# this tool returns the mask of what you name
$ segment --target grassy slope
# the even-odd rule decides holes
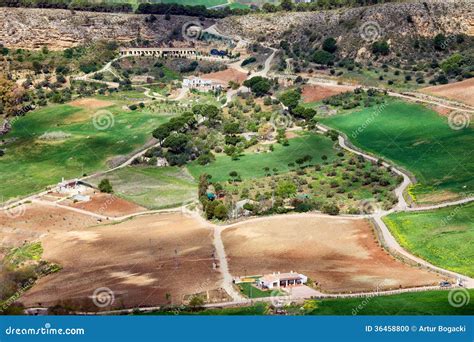
[[[175,206],[188,202],[197,196],[197,186],[193,178],[183,169],[176,167],[166,167],[162,168],[150,167],[126,167],[110,173],[106,176],[111,182],[116,193],[122,197],[150,209],[157,209]],[[91,179],[92,184],[98,184],[103,176]]]
[[[451,207],[430,211],[414,213],[405,212],[392,214],[384,218],[384,220],[401,245],[416,255],[438,266],[474,277],[474,202],[469,204],[456,207]]]
[[[42,189],[46,186],[60,181],[62,177],[71,178],[105,168],[107,159],[113,156],[125,155],[140,147],[149,139],[151,129],[167,119],[158,115],[139,112],[123,112],[118,106],[108,108],[114,115],[114,125],[107,130],[97,130],[94,126],[92,120],[93,113],[86,110],[68,105],[55,105],[30,113],[14,122],[13,129],[5,138],[17,140],[7,145],[6,154],[0,160],[0,199],[6,200],[13,197],[25,195]],[[44,132],[64,132],[72,135],[66,139],[58,141],[44,141],[38,139]]]
[[[474,304],[471,299],[469,304],[456,308],[450,305],[448,299],[448,291],[428,291],[430,292],[408,293],[390,296],[373,297],[369,299],[360,298],[348,299],[325,300],[318,302],[318,308],[311,312],[312,315],[352,315],[356,309],[356,315],[472,315],[474,312]],[[474,297],[474,290],[469,290],[470,296]],[[357,309],[360,304],[363,309]],[[363,304],[366,300],[366,305]]]
[[[398,101],[393,101],[378,115],[375,108],[368,108],[358,112],[329,118],[322,120],[325,124],[345,132],[353,143],[364,149],[387,158],[404,167],[413,173],[422,186],[417,188],[415,195],[437,191],[445,191],[456,192],[471,191],[474,187],[474,179],[471,175],[474,171],[474,160],[466,148],[474,145],[474,133],[472,127],[461,130],[453,130],[448,126],[447,119],[420,105],[409,104]],[[359,127],[364,128],[361,133],[353,135]]]
[[[205,173],[212,175],[212,181],[226,181],[229,177],[229,172],[236,171],[241,175],[242,179],[251,178],[257,178],[265,176],[264,167],[277,168],[280,173],[289,171],[288,164],[305,155],[311,155],[313,158],[312,163],[322,163],[321,156],[328,155],[328,161],[334,159],[336,151],[333,147],[334,143],[330,139],[320,135],[312,134],[307,135],[290,140],[290,145],[285,147],[278,144],[274,144],[274,151],[270,153],[245,153],[238,161],[233,161],[229,156],[221,155],[216,157],[216,161],[206,166],[202,166],[195,162],[191,163],[188,168],[192,175],[197,178],[200,174]]]
[[[470,315],[474,314],[474,303],[472,300],[467,304],[461,307],[457,308],[450,305],[448,299],[448,291],[427,291],[429,292],[410,293],[388,296],[384,296],[368,298],[334,299],[322,300],[316,302],[316,308],[306,313],[310,315],[351,315],[355,314],[360,315]],[[262,303],[258,303],[252,306],[236,308],[212,309],[196,312],[184,312],[181,314],[218,315],[263,315],[267,313],[268,304]],[[288,311],[300,314],[299,307],[293,307]],[[469,290],[470,297],[474,299],[474,290]],[[161,312],[151,314],[167,314]]]

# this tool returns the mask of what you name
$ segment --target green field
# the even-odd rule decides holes
[[[365,109],[359,112],[331,117],[321,120],[326,124],[344,132],[354,144],[363,149],[390,160],[402,166],[415,175],[419,185],[411,192],[419,202],[434,202],[444,199],[457,197],[459,193],[473,191],[474,185],[474,160],[470,154],[465,151],[468,146],[474,146],[474,133],[472,126],[461,130],[453,130],[449,126],[446,118],[420,105],[410,104],[398,101],[392,101],[379,113],[375,107]]]
[[[256,303],[255,305],[238,307],[233,308],[217,309],[210,309],[199,311],[190,311],[184,310],[179,313],[182,315],[220,315],[231,316],[236,315],[240,316],[255,315],[265,315],[268,311],[268,305],[265,303]],[[172,310],[170,311],[162,310],[164,311],[159,311],[147,313],[139,314],[140,315],[176,315],[176,311]]]
[[[430,292],[411,293],[407,293],[389,296],[372,297],[371,299],[360,298],[326,300],[318,301],[316,309],[308,313],[311,315],[352,315],[355,313],[358,315],[472,315],[474,312],[474,304],[472,300],[467,304],[457,309],[449,304],[448,297],[449,291],[428,291]],[[470,297],[474,297],[474,290],[469,290]],[[361,310],[357,307],[361,305]]]
[[[153,167],[127,167],[112,172],[106,175],[90,179],[91,183],[97,185],[101,179],[105,177],[110,180],[115,193],[126,199],[149,209],[159,209],[177,206],[190,201],[197,197],[197,186],[192,176],[184,169],[176,167],[165,167],[161,168]]]
[[[245,153],[237,160],[232,160],[231,157],[224,155],[217,156],[215,161],[208,165],[204,166],[200,165],[196,162],[191,163],[188,167],[189,171],[194,177],[198,178],[200,174],[206,173],[212,175],[212,181],[222,182],[229,179],[229,172],[233,171],[237,171],[243,179],[256,178],[265,177],[264,167],[277,168],[280,173],[289,171],[288,163],[294,162],[305,155],[313,156],[312,163],[322,163],[321,156],[326,155],[329,161],[334,160],[337,152],[333,147],[334,143],[328,138],[322,135],[310,134],[305,135],[290,140],[290,145],[285,147],[279,144],[274,144],[274,151],[269,153]]]
[[[6,152],[4,156],[0,158],[0,199],[6,200],[14,197],[26,195],[43,189],[48,185],[54,184],[60,181],[61,177],[70,178],[76,177],[102,169],[106,169],[108,160],[114,156],[127,155],[144,144],[150,137],[150,133],[153,128],[166,121],[166,117],[137,110],[132,112],[122,110],[120,105],[116,105],[106,108],[111,114],[113,125],[103,130],[98,130],[93,124],[94,111],[69,105],[54,105],[30,113],[14,121],[12,131],[3,138],[8,142],[3,147]],[[63,138],[44,139],[44,133],[55,135],[63,135]]]
[[[154,3],[177,3],[175,4],[194,6],[200,5],[208,7],[225,4],[227,3],[227,0],[150,0],[147,2]],[[137,8],[141,1],[137,0],[103,0],[104,2],[109,3],[127,3],[132,4],[133,8]]]
[[[229,1],[225,0],[160,0],[158,1],[154,1],[152,2],[159,3],[176,3],[181,5],[185,5],[194,6],[200,5],[208,7],[211,7],[225,4]]]
[[[248,298],[259,298],[275,296],[275,295],[280,296],[285,294],[284,292],[279,290],[275,291],[263,291],[257,288],[250,283],[239,283],[238,286],[240,290],[241,294],[242,294]]]
[[[392,233],[403,247],[418,256],[438,266],[473,277],[474,275],[474,202],[469,204],[453,207],[449,207],[432,211],[416,212],[404,212],[391,214],[385,217],[384,220]]]
[[[448,299],[449,291],[432,291],[413,293],[407,293],[395,295],[364,298],[336,299],[332,299],[313,301],[308,301],[303,310],[300,306],[293,306],[285,308],[289,314],[302,315],[300,314],[313,315],[474,315],[474,303],[471,298],[474,298],[474,290],[468,290],[471,300],[465,305],[457,308],[450,305]],[[196,312],[184,311],[180,314],[187,315],[264,315],[269,312],[269,306],[265,303],[257,303],[254,305],[245,307],[216,309],[212,309]],[[152,314],[170,314],[166,312],[156,312]]]

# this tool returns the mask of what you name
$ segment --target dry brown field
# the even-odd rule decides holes
[[[432,95],[439,96],[449,99],[462,102],[468,105],[474,106],[474,77],[463,81],[444,85],[440,85],[436,86],[428,87],[421,89],[421,92]]]
[[[332,96],[345,92],[350,91],[355,88],[351,86],[343,87],[345,86],[320,85],[316,85],[308,84],[303,87],[302,96],[304,102],[307,103],[319,101]]]
[[[60,272],[41,278],[34,286],[21,297],[21,301],[26,307],[51,306],[59,303],[83,310],[99,310],[92,301],[94,290],[103,287],[109,288],[114,293],[114,301],[111,305],[100,309],[123,308],[169,304],[179,304],[188,296],[197,293],[215,292],[219,287],[221,277],[218,269],[213,268],[213,257],[212,230],[204,223],[180,213],[143,216],[115,224],[85,227],[89,217],[67,211],[68,215],[67,222],[75,215],[73,228],[63,223],[50,230],[47,234],[36,236],[44,247],[43,259],[62,265]],[[34,225],[38,231],[47,230],[46,219],[36,221]],[[48,212],[58,209],[47,207]]]
[[[276,272],[286,272],[295,271],[305,274],[319,286],[322,291],[331,292],[346,292],[373,291],[377,289],[395,289],[401,287],[407,287],[437,284],[442,278],[436,274],[409,266],[395,259],[379,246],[370,223],[363,219],[331,218],[302,214],[298,215],[278,216],[244,222],[223,231],[223,239],[227,254],[230,270],[233,276],[258,275]]]

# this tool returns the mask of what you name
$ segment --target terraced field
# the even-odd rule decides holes
[[[410,104],[398,101],[392,101],[379,111],[373,107],[357,112],[323,119],[324,123],[345,133],[354,144],[363,149],[390,160],[404,167],[416,177],[418,184],[411,192],[415,200],[421,203],[436,202],[460,197],[461,193],[473,191],[474,187],[474,160],[470,149],[461,151],[460,147],[474,146],[474,133],[472,126],[458,130],[451,129],[448,123],[448,119],[420,105]]]

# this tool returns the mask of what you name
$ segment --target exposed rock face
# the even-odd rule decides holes
[[[302,36],[316,34],[323,37],[330,36],[338,38],[338,45],[348,52],[352,48],[356,53],[362,42],[375,33],[375,38],[383,38],[390,41],[394,44],[409,37],[421,37],[430,38],[439,33],[463,33],[474,36],[474,2],[470,0],[459,0],[428,1],[389,3],[381,5],[341,10],[315,12],[259,14],[237,17],[229,17],[222,20],[218,23],[218,29],[225,34],[237,34],[249,40],[256,40],[264,38],[266,44],[278,44],[283,39],[290,42],[299,41]]]
[[[22,48],[33,49],[45,46],[52,50],[62,49],[74,46],[93,40],[113,40],[121,42],[128,42],[139,38],[151,41],[155,45],[180,37],[183,24],[192,21],[197,21],[195,17],[177,16],[172,16],[170,20],[165,20],[164,16],[156,15],[156,19],[150,20],[150,16],[144,15],[109,13],[103,13],[48,9],[0,8],[0,42],[10,48]],[[210,26],[213,22],[209,20],[202,22],[204,27]]]

